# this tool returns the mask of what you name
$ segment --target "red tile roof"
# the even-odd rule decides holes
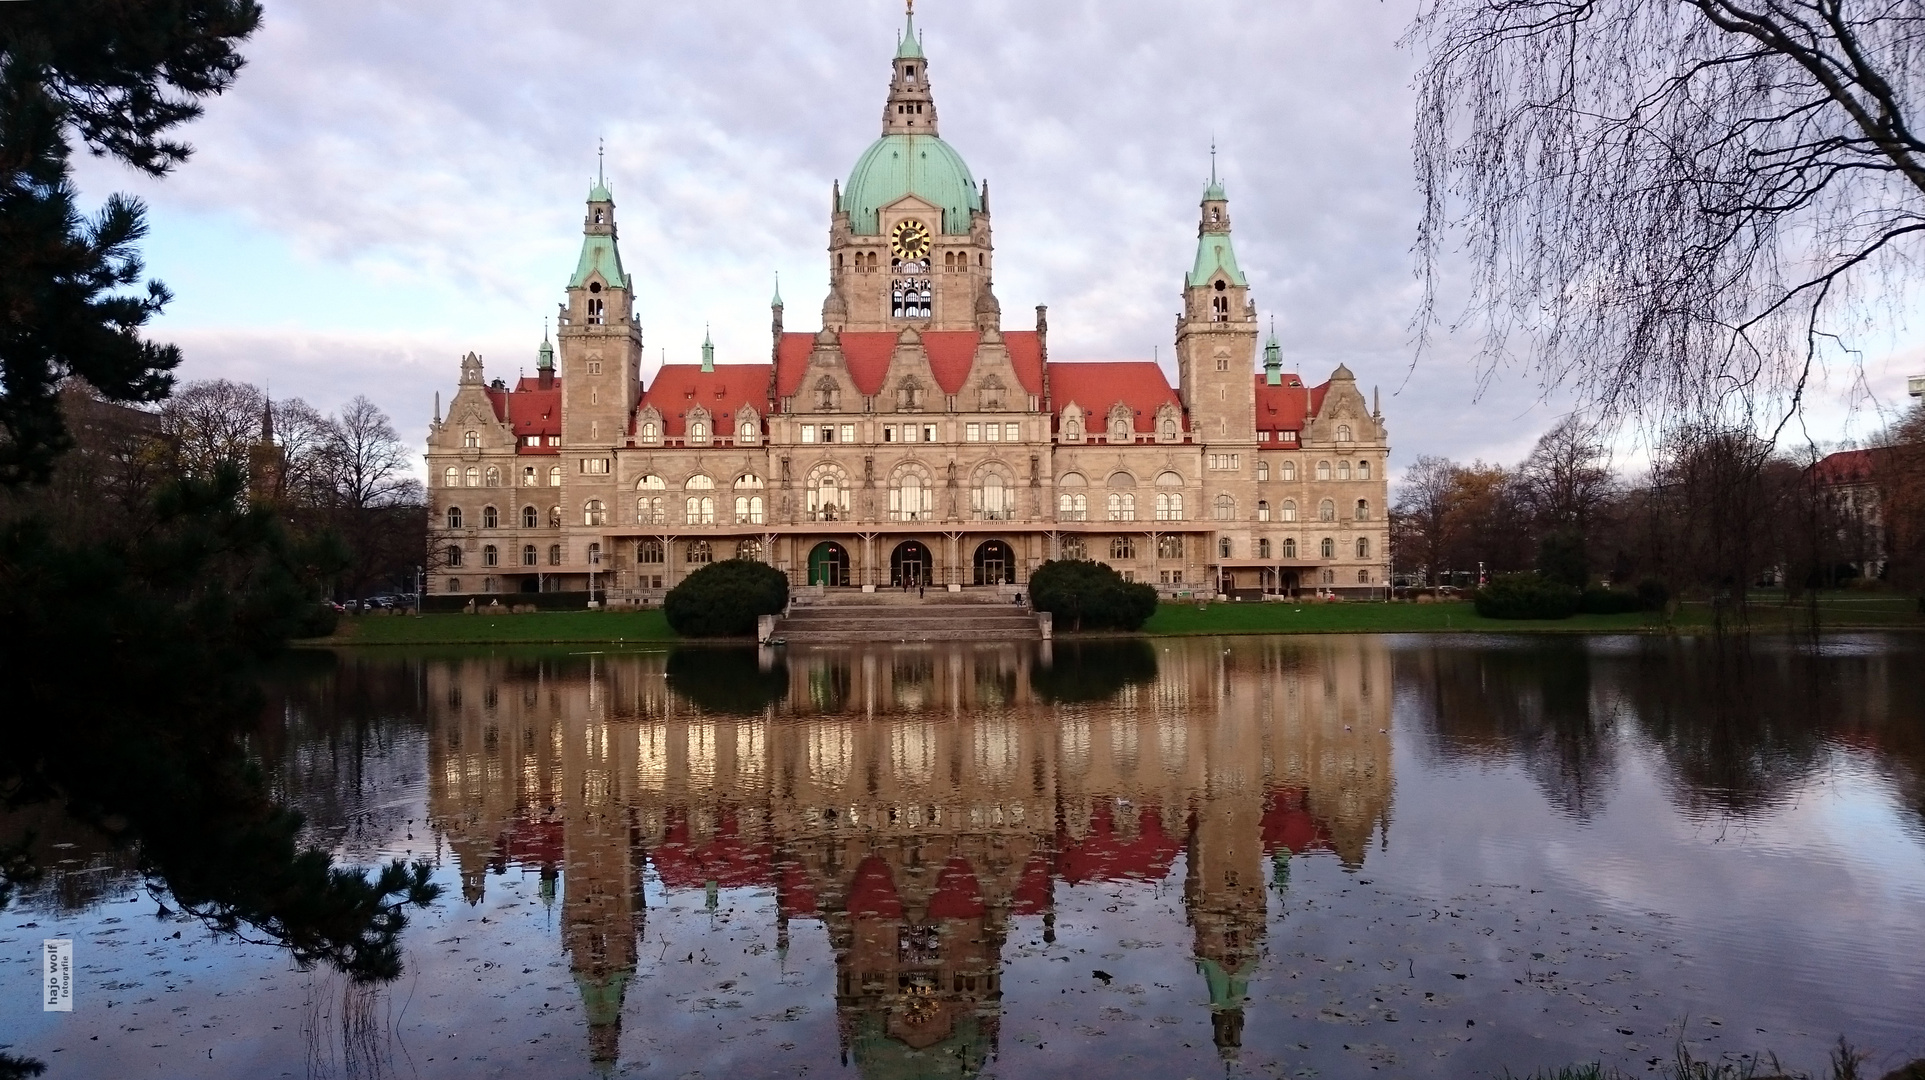
[[[665,438],[685,437],[687,413],[698,404],[714,417],[716,436],[728,437],[734,433],[734,415],[745,402],[765,416],[770,409],[767,398],[770,364],[724,364],[706,372],[698,365],[664,365],[645,389],[636,411],[651,404],[662,414]]]
[[[1875,472],[1878,449],[1861,449],[1834,453],[1811,465],[1810,472],[1816,482],[1828,486],[1839,486],[1871,483]]]
[[[1259,431],[1302,431],[1306,422],[1306,413],[1313,414],[1320,410],[1330,383],[1306,388],[1296,374],[1282,373],[1282,386],[1270,386],[1263,374],[1255,375],[1256,427]]]
[[[895,332],[846,332],[840,336],[841,350],[859,392],[868,397],[879,393],[898,340]],[[935,379],[945,394],[957,393],[967,379],[981,335],[973,331],[931,331],[921,337]],[[789,397],[798,394],[815,336],[809,333],[784,333],[779,346],[777,360],[777,397]],[[1040,339],[1035,331],[1004,331],[1004,340],[1019,381],[1028,394],[1042,394],[1042,352]]]
[[[560,449],[550,446],[527,446],[526,439],[530,436],[559,436],[562,432],[562,405],[560,380],[553,381],[549,389],[541,389],[537,378],[522,377],[513,390],[488,388],[487,392],[498,420],[511,421],[519,454],[556,454]]]
[[[1121,400],[1134,411],[1135,430],[1147,433],[1154,432],[1156,411],[1166,402],[1181,407],[1177,395],[1157,363],[1144,361],[1106,362],[1054,362],[1048,365],[1052,408],[1059,417],[1065,407],[1073,403],[1081,407],[1088,418],[1086,429],[1098,432],[1103,430],[1109,409]]]

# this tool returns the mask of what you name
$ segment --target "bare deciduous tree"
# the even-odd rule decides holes
[[[260,440],[266,396],[255,386],[219,379],[193,382],[180,387],[160,409],[163,430],[173,445],[182,471],[194,476],[208,476],[222,463],[245,469],[250,449]]]
[[[1573,532],[1580,537],[1588,537],[1594,516],[1612,495],[1612,482],[1608,454],[1596,431],[1573,416],[1567,416],[1542,437],[1516,473],[1521,490],[1543,528]]]
[[[366,396],[358,396],[349,402],[335,422],[335,449],[336,491],[347,506],[363,509],[405,502],[418,494],[420,483],[408,475],[409,451],[399,438],[387,416]]]
[[[1437,576],[1444,568],[1442,563],[1456,467],[1450,460],[1425,454],[1408,467],[1399,486],[1393,517],[1396,540],[1395,547],[1401,564],[1410,568],[1421,567],[1426,584],[1437,585]]]
[[[1795,410],[1825,347],[1851,331],[1907,276],[1925,218],[1925,139],[1910,126],[1925,67],[1925,3],[1920,0],[1425,0],[1407,41],[1423,50],[1414,152],[1425,206],[1417,247],[1427,288],[1420,324],[1432,328],[1451,235],[1462,236],[1472,268],[1470,307],[1492,366],[1523,352],[1545,382],[1573,386],[1610,413],[1781,420]]]

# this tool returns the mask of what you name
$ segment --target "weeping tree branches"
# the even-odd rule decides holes
[[[1417,246],[1425,288],[1419,334],[1434,332],[1445,291],[1467,290],[1467,322],[1482,332],[1486,371],[1521,358],[1544,383],[1571,387],[1610,416],[1638,413],[1661,420],[1718,416],[1756,421],[1793,416],[1827,353],[1839,353],[1910,276],[1925,227],[1925,140],[1914,127],[1925,48],[1925,0],[1426,0],[1407,40],[1422,50],[1414,149],[1424,206]],[[1452,282],[1458,242],[1469,265],[1468,281]]]

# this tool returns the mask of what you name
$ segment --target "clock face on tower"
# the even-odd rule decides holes
[[[902,221],[892,231],[891,250],[898,259],[921,261],[927,257],[932,247],[932,238],[928,229],[922,222],[911,219]]]

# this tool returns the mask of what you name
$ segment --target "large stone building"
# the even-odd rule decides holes
[[[1317,386],[1285,370],[1274,334],[1258,356],[1259,314],[1234,250],[1227,193],[1213,177],[1201,200],[1196,258],[1183,277],[1174,341],[1177,387],[1154,361],[1052,361],[1043,306],[1032,329],[1007,329],[992,285],[995,267],[988,190],[940,137],[927,60],[911,19],[895,53],[882,133],[833,192],[828,251],[831,284],[816,332],[787,332],[777,294],[769,363],[717,365],[705,344],[701,364],[668,363],[644,379],[642,330],[618,246],[615,199],[600,180],[589,193],[580,258],[568,282],[555,345],[543,340],[535,378],[489,381],[480,356],[467,355],[445,418],[438,405],[427,448],[435,527],[431,590],[459,594],[598,588],[614,600],[651,600],[703,563],[738,556],[769,561],[802,586],[1019,585],[1038,564],[1053,558],[1092,558],[1174,594],[1368,593],[1387,582],[1386,428],[1343,365]]]

